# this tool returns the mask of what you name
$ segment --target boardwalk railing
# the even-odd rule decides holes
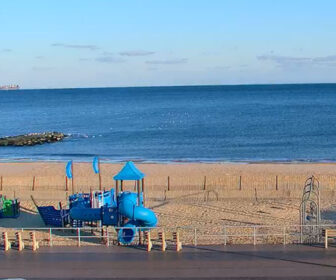
[[[230,244],[251,244],[255,245],[260,244],[289,244],[320,243],[322,242],[322,229],[336,229],[336,224],[322,224],[320,225],[286,225],[282,226],[274,225],[262,225],[240,226],[223,226],[223,231],[215,233],[204,233],[204,230],[194,229],[193,245],[197,246],[199,244],[221,244],[225,245]]]
[[[268,225],[234,226],[223,226],[222,232],[211,233],[199,228],[187,227],[161,228],[131,228],[136,230],[136,234],[132,245],[144,244],[144,236],[139,238],[139,233],[150,230],[153,242],[159,242],[160,237],[160,233],[165,232],[168,241],[173,239],[173,233],[179,232],[183,244],[193,246],[215,244],[220,244],[224,245],[233,244],[285,244],[323,243],[322,233],[323,229],[336,229],[336,224],[324,224],[322,225],[284,225],[286,226]],[[117,233],[120,228],[116,227],[99,227],[95,228],[88,227],[84,228],[0,228],[0,232],[7,232],[9,241],[15,241],[15,233],[20,231],[24,241],[30,243],[30,232],[35,232],[37,241],[43,246],[50,246],[59,245],[64,246],[71,245],[82,246],[103,244],[107,246],[111,244],[118,244],[117,239]],[[1,236],[1,243],[4,243]]]

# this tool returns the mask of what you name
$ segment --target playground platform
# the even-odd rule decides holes
[[[212,246],[186,247],[180,252],[171,251],[167,252],[154,251],[147,253],[143,248],[121,247],[115,246],[107,247],[64,247],[42,248],[37,252],[27,250],[20,252],[12,250],[8,254],[0,250],[0,278],[9,278],[18,277],[26,279],[52,279],[83,279],[87,278],[112,279],[124,278],[143,279],[265,279],[336,279],[336,247],[331,247],[328,251],[321,247],[298,245],[289,245],[285,246],[279,245],[236,245],[234,246]]]

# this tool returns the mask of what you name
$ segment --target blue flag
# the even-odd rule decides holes
[[[99,168],[99,161],[98,157],[94,157],[92,165],[94,171],[97,175],[100,171]]]
[[[66,176],[70,179],[72,179],[72,165],[73,163],[71,159],[70,162],[69,160],[66,166]]]

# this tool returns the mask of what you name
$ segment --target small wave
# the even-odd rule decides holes
[[[81,133],[65,133],[69,136],[67,137],[80,138],[88,138],[91,137],[87,134]]]

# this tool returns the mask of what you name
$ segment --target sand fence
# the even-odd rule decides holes
[[[159,176],[146,178],[145,182],[146,198],[149,200],[161,200],[178,199],[188,201],[222,200],[228,198],[235,198],[264,199],[289,198],[300,199],[305,181],[308,176],[302,175],[225,175],[221,176]],[[45,177],[41,176],[27,177],[1,176],[0,193],[9,197],[18,196],[21,200],[30,199],[31,193],[39,199],[64,199],[66,194],[77,192],[94,190],[99,188],[98,176],[85,176],[77,177],[72,183],[72,180],[67,180],[65,176],[51,176]],[[326,175],[322,175],[318,177],[320,183],[321,193],[321,199],[335,197],[336,176]],[[102,189],[109,189],[115,185],[112,176],[102,176]],[[131,181],[124,182],[124,190],[135,191],[135,183]]]

